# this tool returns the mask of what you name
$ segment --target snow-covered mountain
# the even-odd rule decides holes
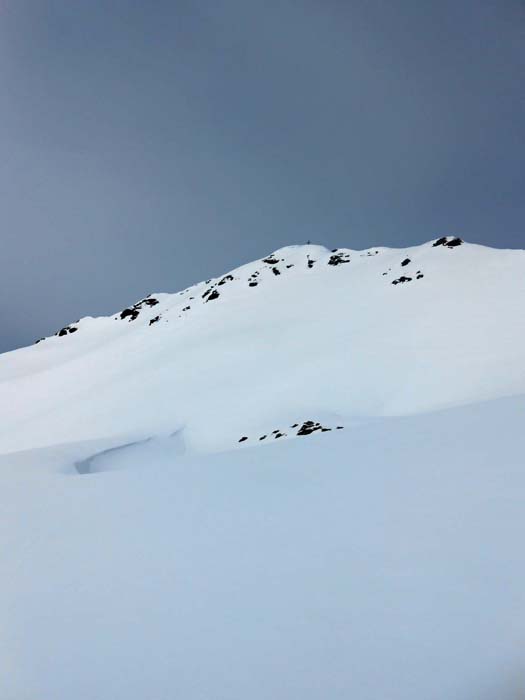
[[[525,322],[525,251],[488,249],[447,236],[410,249],[328,250],[317,245],[291,246],[176,294],[155,293],[109,317],[80,319],[30,347],[0,355],[0,659],[1,700],[172,700],[265,700],[358,698],[362,700],[508,700],[525,696],[525,557],[520,538],[525,529]]]
[[[187,451],[229,449],[245,436],[244,445],[297,434],[308,420],[332,429],[365,417],[408,414],[525,392],[523,306],[525,290],[525,252],[503,251],[467,244],[452,236],[409,249],[329,250],[319,246],[292,246],[176,294],[155,293],[110,317],[81,319],[35,345],[0,357],[0,377],[3,399],[0,409],[0,450],[7,451],[74,441],[108,438],[135,440],[178,432]]]

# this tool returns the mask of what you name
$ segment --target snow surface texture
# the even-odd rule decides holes
[[[355,698],[361,700],[516,700],[525,696],[525,558],[521,541],[525,526],[525,391],[524,350],[525,253],[471,246],[451,237],[403,250],[329,251],[317,246],[293,246],[178,294],[154,294],[112,317],[80,320],[34,346],[0,356],[0,601],[0,699],[5,700],[172,700],[241,700]]]

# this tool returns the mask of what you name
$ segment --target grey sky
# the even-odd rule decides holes
[[[476,243],[525,248],[525,80],[525,3],[521,0],[264,0],[5,0],[0,6],[0,83],[1,351],[32,342],[80,316],[110,313],[152,291],[175,291],[288,244],[310,240],[330,246],[412,245],[443,234],[456,234]]]

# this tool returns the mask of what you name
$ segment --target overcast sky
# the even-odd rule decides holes
[[[406,246],[451,233],[488,245],[525,248],[525,3],[521,0],[76,0],[2,0],[0,7],[0,211],[1,351],[29,343],[82,316],[108,314],[153,291],[175,291],[263,255],[280,246],[311,240],[331,247]]]

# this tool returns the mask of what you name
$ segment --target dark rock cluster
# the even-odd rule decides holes
[[[159,303],[159,302],[156,298],[148,297],[143,299],[132,306],[125,309],[120,313],[120,320],[127,318],[131,321],[135,321],[143,307],[153,307]]]
[[[258,441],[263,441],[267,439],[278,439],[282,437],[288,437],[289,435],[306,436],[318,431],[321,432],[328,432],[334,430],[340,430],[345,427],[339,425],[333,428],[322,425],[321,423],[309,420],[302,423],[303,424],[296,423],[289,427],[294,431],[290,434],[283,429],[277,429],[268,434],[264,434],[258,437]],[[240,443],[250,440],[248,436],[243,436],[237,441]]]
[[[392,284],[395,285],[412,281],[413,278],[412,277],[402,276],[392,281]]]
[[[403,275],[398,278],[392,281],[392,284],[395,285],[413,281],[413,277],[405,276]],[[420,270],[419,269],[416,273],[416,277],[414,277],[418,280],[423,278],[424,276]],[[400,265],[404,266],[405,261],[403,261]],[[406,259],[409,263],[411,261],[407,259]],[[388,273],[383,273],[383,275],[387,274]]]
[[[444,246],[442,247],[453,248],[462,245],[463,241],[457,237],[441,237],[433,243],[433,247]]]
[[[350,254],[341,252],[335,254],[330,257],[327,264],[331,266],[336,266],[341,264],[350,263]]]
[[[69,334],[75,333],[78,329],[77,327],[73,326],[66,326],[61,329],[55,333],[55,336],[62,337],[63,337]],[[41,341],[36,341],[39,342]]]
[[[139,310],[135,308],[127,308],[122,311],[120,315],[120,319],[122,320],[129,317],[129,321],[134,321],[139,315]]]

